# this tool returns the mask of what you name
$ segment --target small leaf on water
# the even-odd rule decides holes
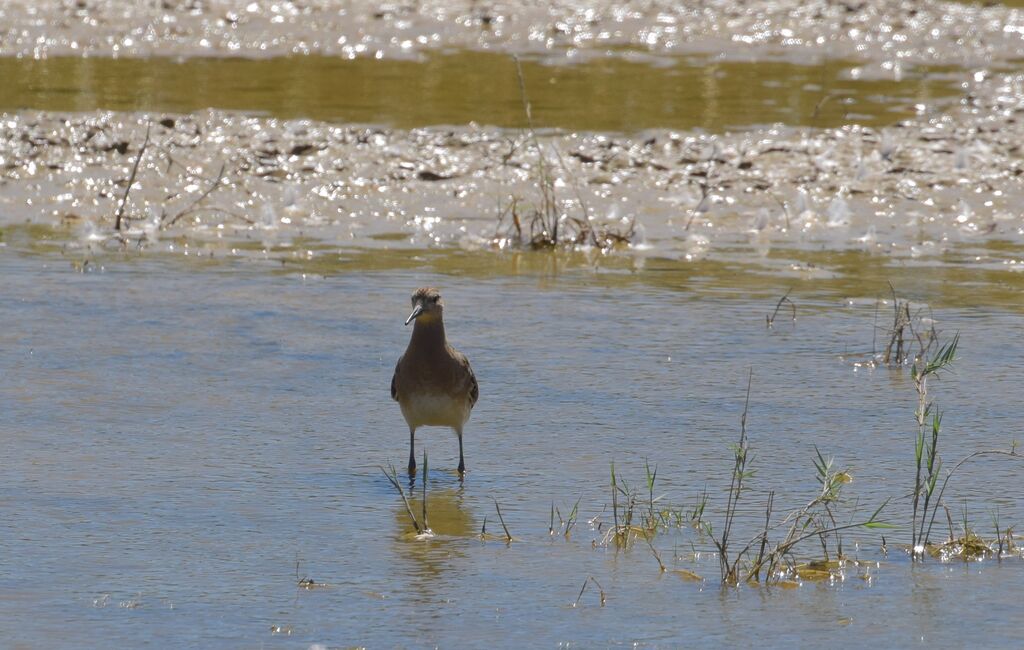
[[[684,569],[674,569],[672,572],[678,575],[681,579],[691,581],[703,581],[704,579],[697,574],[691,571]]]
[[[805,568],[798,568],[797,571],[799,578],[804,580],[819,581],[827,580],[832,578],[832,573],[827,570],[816,569],[804,567]]]

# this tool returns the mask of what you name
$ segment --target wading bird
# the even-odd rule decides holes
[[[465,471],[463,451],[463,429],[479,396],[478,383],[467,358],[448,344],[443,323],[443,301],[435,288],[419,288],[411,297],[413,309],[405,324],[416,321],[407,349],[396,365],[391,385],[391,397],[399,403],[410,432],[408,471],[413,475],[416,470],[414,444],[416,428],[423,426],[444,426],[452,428],[458,437],[460,458],[458,469],[461,476]]]

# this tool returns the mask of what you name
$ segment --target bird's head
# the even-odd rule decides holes
[[[426,324],[439,320],[442,316],[443,310],[443,303],[440,295],[437,289],[430,287],[425,287],[419,289],[412,294],[411,299],[413,310],[405,323],[407,325],[415,319]]]

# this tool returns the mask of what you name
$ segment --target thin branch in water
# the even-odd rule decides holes
[[[573,604],[573,608],[577,607],[588,583],[593,582],[595,586],[599,591],[600,596],[600,605],[604,608],[606,601],[605,593],[599,582],[592,576],[589,576],[584,582],[576,600]]]
[[[663,573],[667,570],[658,552],[651,541],[647,536],[643,536],[645,540],[649,546],[654,556],[658,563],[661,572]]]
[[[429,468],[427,451],[424,448],[423,453],[423,465],[422,488],[422,525],[425,532],[430,530],[427,518],[427,488]]]
[[[776,317],[783,304],[788,303],[792,310],[792,314],[791,318],[792,322],[796,322],[796,306],[794,302],[788,298],[793,289],[789,288],[786,292],[778,301],[773,312],[770,316],[766,316],[767,327],[772,328]]]
[[[211,183],[209,187],[185,208],[177,213],[173,218],[167,220],[165,227],[172,226],[182,217],[190,213],[204,200],[214,191],[219,188],[223,179],[226,166],[223,162],[216,177]]]
[[[749,373],[743,412],[741,416],[741,430],[739,440],[734,449],[734,462],[728,494],[725,518],[720,538],[716,538],[711,534],[712,541],[718,550],[720,563],[721,577],[723,584],[734,584],[738,583],[737,565],[746,549],[735,556],[734,560],[730,563],[729,547],[731,530],[741,492],[742,492],[744,479],[747,475],[746,467],[748,460],[748,452],[746,424],[749,408],[749,402],[752,380],[752,367]]]
[[[879,307],[880,302],[876,297],[874,316],[872,334],[873,332],[872,343],[872,360],[874,361],[877,357],[877,336],[878,328],[877,324]]]
[[[582,597],[589,582],[589,577],[585,579],[577,598],[573,604],[573,608],[577,607]]]
[[[505,533],[507,542],[511,542],[513,538],[512,537],[504,521],[500,508],[500,506],[495,498],[491,497],[494,501],[499,519]]]
[[[397,477],[397,472],[393,465],[389,463],[390,473],[382,467],[379,468],[397,490],[401,496],[407,512],[412,522],[417,534],[422,534],[423,530],[418,521],[414,513],[410,503]]]
[[[142,157],[145,152],[149,142],[150,137],[151,123],[148,122],[144,141],[138,152],[131,171],[126,188],[123,194],[117,211],[115,217],[115,231],[120,232],[125,207],[131,188],[134,183]]]
[[[936,503],[936,508],[934,508],[924,538],[924,543],[927,544],[936,515],[937,505],[942,502],[942,497],[949,481],[961,466],[973,459],[978,457],[995,455],[1008,457],[1016,459],[1024,458],[1024,455],[1018,453],[1014,446],[1009,450],[984,450],[975,452],[960,460],[953,468],[948,471],[939,491]]]

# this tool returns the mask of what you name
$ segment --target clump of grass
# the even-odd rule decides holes
[[[730,538],[735,515],[742,490],[744,481],[754,474],[746,468],[750,459],[746,428],[752,374],[751,370],[748,380],[744,409],[741,418],[740,435],[738,443],[733,447],[734,462],[728,494],[724,524],[720,535],[716,538],[711,523],[705,523],[705,530],[718,550],[722,583],[735,584],[739,583],[738,564],[744,553],[742,550],[734,559],[730,559]]]
[[[994,552],[990,545],[972,530],[969,530],[957,538],[948,540],[941,544],[928,546],[927,551],[929,555],[942,561],[960,560],[965,562],[981,560],[993,556]]]
[[[595,224],[577,183],[556,146],[552,144],[551,149],[563,174],[568,177],[575,196],[568,201],[560,199],[557,192],[558,181],[534,128],[531,105],[527,95],[525,81],[518,57],[514,57],[521,98],[527,123],[528,138],[537,156],[534,181],[537,191],[535,200],[527,204],[516,196],[503,208],[499,205],[496,231],[493,241],[500,247],[507,245],[534,250],[547,250],[589,245],[604,250],[627,245],[635,235],[635,221],[623,227],[613,224]],[[578,215],[569,214],[569,206],[574,205],[578,208]]]
[[[922,310],[911,311],[910,301],[899,299],[892,284],[889,283],[893,306],[893,321],[886,333],[887,343],[881,360],[888,367],[901,367],[910,361],[926,358],[937,344],[938,337],[931,320],[926,327]]]
[[[687,514],[688,521],[695,527],[700,528],[702,523],[704,514],[708,501],[709,497],[706,484],[698,495],[692,507]]]
[[[613,544],[618,548],[628,548],[636,539],[643,539],[649,543],[660,530],[687,525],[700,528],[708,500],[706,486],[689,508],[666,503],[664,494],[655,496],[658,471],[657,466],[652,467],[645,458],[643,485],[631,484],[617,472],[614,462],[610,464],[612,524],[605,532],[600,541],[601,545]],[[591,520],[592,524],[600,520],[601,514]],[[598,523],[598,530],[603,529],[603,523]],[[577,512],[574,505],[573,513]]]
[[[722,529],[717,536],[710,522],[704,523],[704,529],[717,549],[720,566],[720,577],[723,584],[734,585],[744,582],[778,581],[786,576],[785,569],[795,567],[795,552],[799,544],[812,539],[820,542],[826,561],[832,561],[829,551],[829,542],[833,540],[835,560],[843,560],[841,532],[854,527],[878,528],[890,526],[878,519],[885,502],[868,518],[854,523],[838,524],[835,509],[840,502],[842,486],[853,480],[848,470],[835,468],[832,458],[827,459],[816,449],[814,463],[820,488],[818,494],[804,506],[789,513],[773,525],[774,492],[769,492],[765,508],[764,524],[761,532],[741,546],[734,546],[732,536],[735,517],[746,482],[754,476],[754,471],[749,467],[752,459],[746,428],[752,376],[750,372],[741,422],[739,442],[733,446],[733,468]],[[780,541],[772,541],[771,533],[783,529],[785,533]]]
[[[815,569],[822,570],[830,568],[829,562],[841,566],[845,561],[841,532],[853,527],[878,528],[891,527],[878,518],[887,503],[886,501],[866,519],[852,524],[839,524],[836,509],[842,502],[841,488],[853,480],[849,470],[836,468],[832,458],[825,458],[816,447],[813,461],[820,489],[817,495],[804,506],[790,513],[775,525],[770,525],[770,517],[775,493],[770,493],[766,509],[765,526],[760,537],[758,554],[747,570],[747,581],[760,581],[760,572],[765,570],[765,580],[778,580],[781,576],[780,571],[788,565],[791,569],[795,565],[794,551],[801,542],[815,540],[820,543],[823,560],[815,561],[823,566],[804,565],[804,571]],[[787,531],[781,541],[773,543],[769,541],[769,534],[772,530],[781,528]]]
[[[671,510],[655,508],[661,497],[653,497],[657,473],[656,468],[652,471],[648,463],[645,463],[647,492],[646,497],[616,473],[614,461],[611,466],[611,480],[613,525],[604,535],[601,541],[603,545],[614,543],[617,548],[628,548],[636,538],[642,538],[649,541],[656,533],[659,526],[669,524]]]
[[[579,506],[582,496],[576,500],[568,514],[567,517],[563,518],[561,511],[552,500],[551,509],[551,516],[549,526],[549,534],[554,535],[557,533],[561,534],[568,539],[572,530],[575,526],[578,520],[579,512]],[[556,531],[554,523],[556,515],[559,523]]]
[[[629,245],[635,235],[635,221],[623,227],[613,224],[595,224],[588,215],[574,216],[562,211],[554,199],[555,191],[553,178],[545,174],[539,174],[535,182],[540,189],[540,201],[535,204],[526,204],[515,196],[504,208],[499,208],[496,231],[493,240],[500,248],[508,245],[531,250],[548,250],[592,246],[601,250],[609,250]]]
[[[943,561],[958,560],[966,562],[985,559],[995,554],[994,544],[989,544],[970,526],[967,513],[967,504],[965,499],[962,510],[961,527],[962,534],[958,536],[954,535],[952,520],[947,506],[943,505],[949,524],[949,539],[942,544],[925,546],[929,555]]]

